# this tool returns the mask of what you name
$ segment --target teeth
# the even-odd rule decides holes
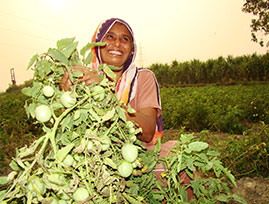
[[[121,52],[114,50],[108,52],[111,54],[118,55],[121,55]]]

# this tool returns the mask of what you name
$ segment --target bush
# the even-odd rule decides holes
[[[269,126],[263,123],[261,123],[256,129],[252,128],[246,131],[243,136],[239,136],[235,138],[234,136],[230,137],[220,145],[219,150],[221,154],[221,160],[225,165],[226,167],[230,169],[233,174],[236,178],[239,178],[247,176],[253,177],[258,176],[268,177],[269,173],[269,163],[268,159],[269,143]]]

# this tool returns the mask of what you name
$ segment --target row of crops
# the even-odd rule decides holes
[[[269,81],[269,53],[262,55],[258,55],[255,53],[251,55],[237,56],[238,57],[229,56],[225,58],[221,56],[216,59],[209,59],[206,61],[202,61],[195,59],[190,61],[180,62],[175,60],[170,64],[153,64],[149,67],[155,74],[157,78],[160,85],[169,86],[175,86],[190,84],[206,84],[210,83],[225,84],[233,84],[239,81],[247,82],[252,81]]]

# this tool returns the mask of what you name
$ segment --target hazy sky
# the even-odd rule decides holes
[[[236,56],[246,55],[255,53],[262,54],[266,53],[266,49],[251,41],[250,26],[251,15],[241,12],[244,0],[134,0],[101,0],[97,1],[87,0],[0,0],[0,63],[2,72],[0,76],[0,91],[4,91],[11,84],[10,69],[14,67],[17,84],[21,84],[32,77],[32,71],[26,71],[26,67],[33,54],[46,52],[48,48],[55,47],[57,40],[68,37],[76,37],[80,47],[86,45],[100,21],[112,17],[118,17],[127,21],[133,28],[138,46],[137,65],[149,66],[154,63],[171,63],[174,59],[180,62],[195,59],[204,61],[221,56],[225,57],[229,55]]]

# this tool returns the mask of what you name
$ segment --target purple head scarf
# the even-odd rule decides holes
[[[131,28],[128,23],[121,19],[117,18],[111,18],[101,23],[98,27],[92,39],[92,42],[101,42],[107,33],[116,22],[120,23],[126,26],[126,27],[129,31],[132,37],[133,41],[134,50],[125,63],[123,71],[124,71],[134,62],[136,53],[136,45],[134,37],[134,34]],[[100,55],[100,47],[98,46],[97,45],[94,49],[98,63],[101,64],[102,62]]]

